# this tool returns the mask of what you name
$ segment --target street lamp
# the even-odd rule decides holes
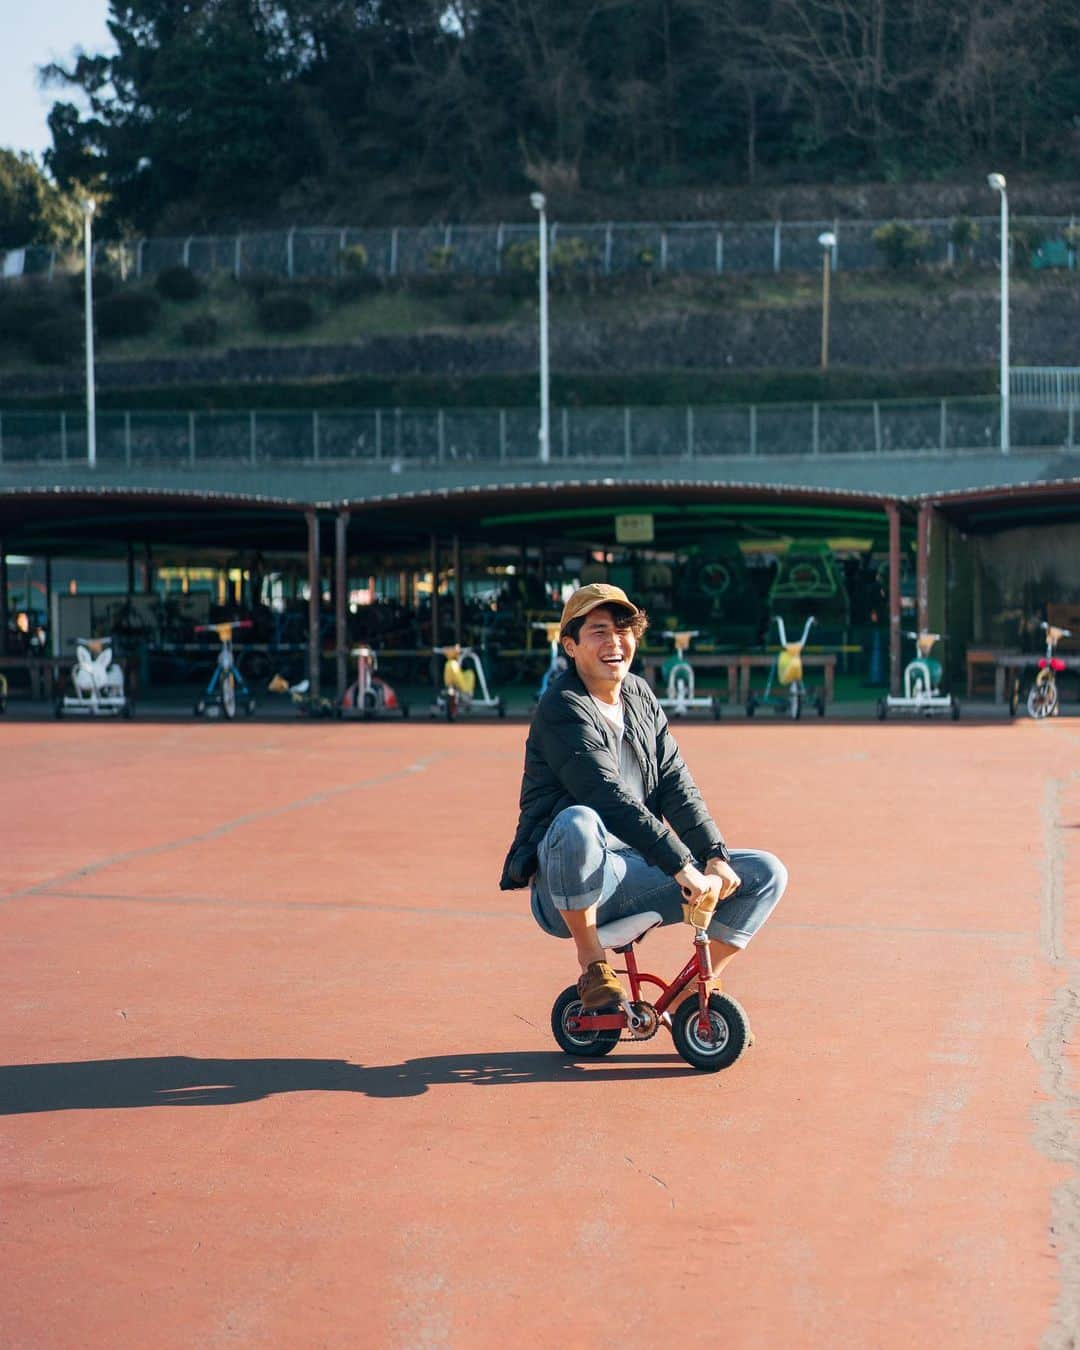
[[[84,225],[84,295],[85,317],[87,449],[87,461],[90,468],[96,468],[96,425],[94,359],[92,276],[93,265],[92,220],[95,208],[94,202],[89,198],[83,201]]]
[[[821,369],[824,373],[828,369],[829,347],[829,324],[830,282],[832,254],[837,242],[836,234],[827,230],[818,236],[818,242],[822,249],[822,321],[821,344]]]
[[[538,213],[539,243],[539,256],[538,260],[539,278],[540,372],[540,411],[539,456],[540,462],[546,464],[550,459],[549,349],[548,344],[548,259],[547,244],[546,199],[543,193],[535,192],[530,195],[530,203]]]
[[[1000,194],[1000,433],[1000,449],[1003,454],[1010,453],[1010,394],[1009,341],[1009,238],[1008,203],[1005,176],[997,172],[988,174],[988,186]]]

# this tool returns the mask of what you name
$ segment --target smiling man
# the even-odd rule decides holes
[[[681,756],[661,707],[647,683],[629,671],[648,618],[618,586],[594,584],[577,589],[564,606],[560,638],[570,669],[551,683],[535,711],[526,745],[518,827],[504,865],[501,889],[531,888],[532,914],[545,933],[573,940],[581,972],[578,987],[584,1009],[593,1010],[619,1003],[625,995],[598,939],[597,927],[632,913],[654,909],[666,924],[681,921],[683,900],[712,902],[718,908],[709,928],[713,968],[717,975],[763,924],[785,890],[787,874],[782,862],[767,852],[728,849]]]

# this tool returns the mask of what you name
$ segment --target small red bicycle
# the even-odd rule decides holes
[[[573,1058],[607,1056],[620,1041],[649,1041],[663,1024],[671,1033],[678,1054],[696,1069],[715,1073],[732,1065],[753,1042],[746,1012],[735,999],[712,988],[714,980],[706,928],[713,915],[713,907],[683,904],[684,918],[694,929],[694,953],[671,984],[638,969],[634,946],[663,921],[655,910],[629,915],[597,929],[600,944],[625,957],[625,968],[617,973],[627,975],[631,994],[619,1007],[593,1012],[584,1011],[575,984],[561,992],[552,1007],[551,1024],[556,1042]],[[641,998],[642,985],[654,985],[662,992],[653,1004]],[[695,981],[698,998],[687,997],[672,1015],[667,1011]]]

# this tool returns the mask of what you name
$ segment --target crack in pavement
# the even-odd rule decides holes
[[[1068,958],[1065,940],[1065,849],[1061,816],[1062,781],[1048,781],[1040,814],[1044,840],[1040,902],[1040,952],[1048,964],[1064,978],[1054,994],[1043,1028],[1029,1047],[1041,1072],[1042,1084],[1048,1099],[1036,1112],[1036,1145],[1047,1157],[1068,1167],[1073,1175],[1054,1188],[1051,1200],[1051,1237],[1058,1256],[1060,1292],[1041,1344],[1045,1350],[1069,1350],[1076,1345],[1076,1328],[1080,1323],[1080,1146],[1073,1123],[1080,1105],[1080,1095],[1070,1089],[1067,1051],[1080,1018],[1080,962]]]
[[[384,785],[410,775],[425,772],[434,762],[447,757],[447,752],[438,751],[397,770],[311,794],[303,798],[261,811],[252,812],[221,823],[211,829],[190,836],[113,855],[67,873],[0,895],[0,902],[46,893],[114,866],[133,860],[167,853],[216,839],[255,822],[268,820],[312,807],[346,794]]]

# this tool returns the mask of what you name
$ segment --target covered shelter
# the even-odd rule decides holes
[[[777,484],[711,483],[673,478],[620,479],[605,477],[434,489],[330,501],[284,499],[261,495],[172,489],[70,488],[11,488],[0,490],[0,559],[14,552],[49,558],[68,557],[127,559],[128,593],[135,592],[137,563],[144,565],[147,587],[154,567],[197,555],[227,558],[241,552],[291,558],[306,578],[308,666],[314,694],[320,691],[322,597],[328,570],[334,607],[334,647],[338,691],[345,689],[348,649],[348,583],[351,559],[393,568],[410,559],[437,580],[444,569],[460,579],[468,556],[530,550],[540,569],[561,550],[608,549],[628,541],[668,550],[726,535],[746,541],[781,536],[823,540],[856,534],[889,559],[889,669],[894,686],[900,671],[900,570],[903,531],[911,532],[917,512],[909,502],[880,494]],[[431,591],[432,644],[462,635],[462,586],[455,585],[441,614],[438,584]],[[8,577],[0,560],[0,609],[8,613]]]

